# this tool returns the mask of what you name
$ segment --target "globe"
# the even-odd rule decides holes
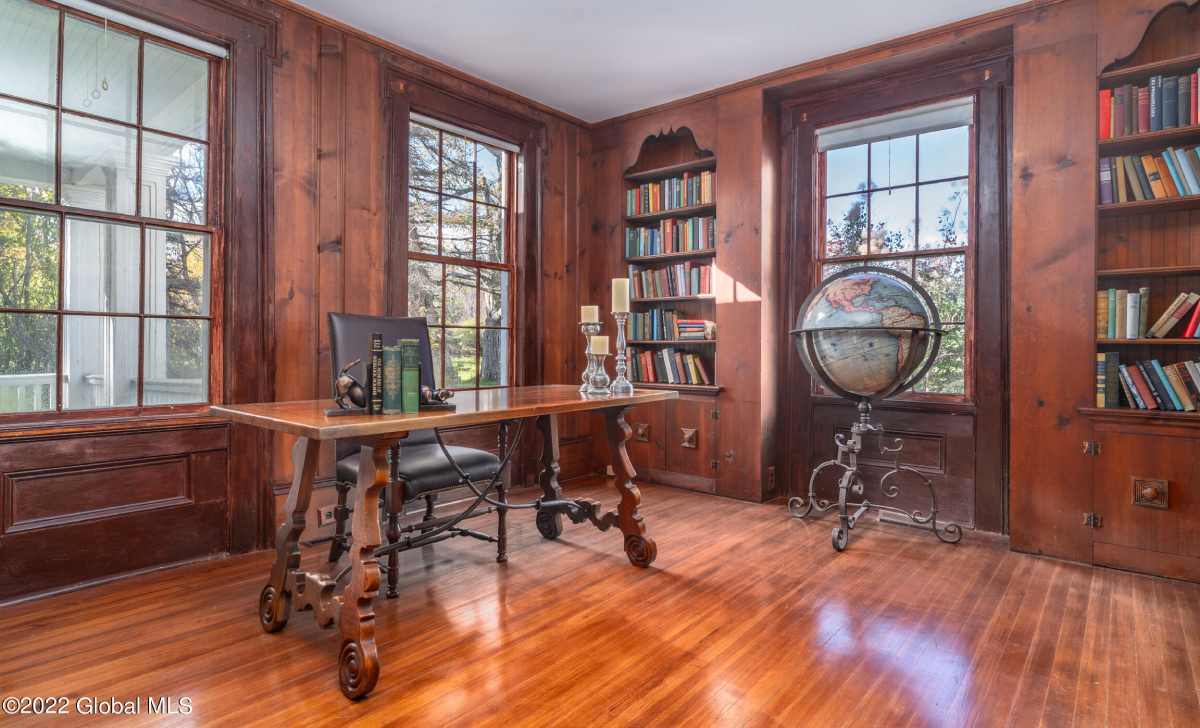
[[[938,313],[929,293],[909,276],[890,269],[872,266],[860,266],[843,271],[827,279],[805,300],[798,317],[797,328],[792,331],[797,349],[809,372],[831,390],[844,397],[868,401],[893,396],[912,386],[925,374],[936,355],[942,333]]]

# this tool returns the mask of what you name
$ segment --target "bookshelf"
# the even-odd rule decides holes
[[[631,279],[631,308],[634,316],[650,314],[665,322],[671,316],[677,319],[716,322],[716,309],[711,277],[716,255],[716,156],[696,149],[691,139],[660,139],[658,149],[643,149],[645,162],[623,174],[622,218],[624,230],[622,262]],[[631,320],[629,347],[633,358],[638,359],[634,386],[653,389],[672,389],[684,394],[715,396],[721,391],[715,366],[717,339],[681,339],[664,330],[655,338],[635,334]],[[658,370],[652,382],[646,373],[647,353],[650,361],[662,365],[661,357],[675,355],[683,365],[687,382],[664,382],[664,371]],[[701,366],[708,378],[707,384],[696,381]],[[694,157],[683,161],[671,158],[683,155]],[[676,364],[673,376],[678,376],[680,367]]]
[[[1148,287],[1148,326],[1152,326],[1180,293],[1200,292],[1200,242],[1200,218],[1193,223],[1192,210],[1200,210],[1200,194],[1188,194],[1188,182],[1182,168],[1166,164],[1166,172],[1181,184],[1174,196],[1135,200],[1128,168],[1123,167],[1124,200],[1117,190],[1116,160],[1128,157],[1137,160],[1150,156],[1150,167],[1169,160],[1176,165],[1189,163],[1187,151],[1200,145],[1200,118],[1192,118],[1190,107],[1174,127],[1155,130],[1137,129],[1136,112],[1129,111],[1097,140],[1098,166],[1103,171],[1106,159],[1111,173],[1112,199],[1106,202],[1103,179],[1097,201],[1095,289],[1099,292],[1114,288],[1134,292]],[[1162,338],[1108,336],[1099,320],[1094,323],[1094,348],[1097,354],[1111,356],[1128,370],[1138,363],[1158,360],[1163,367],[1200,359],[1200,339],[1183,336],[1192,314],[1191,308]],[[1137,98],[1137,87],[1155,86],[1161,96],[1164,83],[1155,77],[1175,76],[1187,80],[1190,104],[1191,75],[1200,69],[1200,53],[1186,53],[1160,58],[1139,58],[1136,52],[1122,67],[1106,70],[1098,76],[1099,99],[1106,93],[1122,96],[1122,102]],[[1115,406],[1111,391],[1106,406],[1081,407],[1078,412],[1090,418],[1118,419],[1142,426],[1196,426],[1200,418],[1195,412],[1139,408],[1131,403],[1118,375]],[[1097,300],[1097,315],[1102,317],[1105,304]],[[1105,117],[1103,103],[1098,105],[1101,125]],[[1178,97],[1183,84],[1177,80],[1174,95]],[[1118,106],[1109,113],[1122,114]]]

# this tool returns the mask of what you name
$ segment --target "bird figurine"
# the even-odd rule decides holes
[[[335,381],[335,402],[339,408],[345,410],[355,408],[366,408],[367,402],[365,389],[355,376],[348,371],[361,363],[361,359],[357,359],[342,367]]]

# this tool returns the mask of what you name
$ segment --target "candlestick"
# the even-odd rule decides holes
[[[616,321],[617,330],[616,357],[616,376],[611,385],[611,392],[615,395],[629,395],[633,393],[634,389],[633,385],[627,377],[626,332],[626,326],[629,312],[614,311],[613,316]]]
[[[586,305],[581,307],[581,322],[586,323],[596,323],[600,321],[599,316],[599,307],[595,305]]]
[[[592,336],[599,334],[602,329],[602,324],[598,320],[594,321],[582,321],[579,325],[582,333],[585,339],[585,357],[587,364],[582,375],[582,382],[579,392],[586,393],[590,386],[591,375],[593,371],[593,362],[590,355],[590,340]],[[598,311],[598,307],[593,306],[584,308],[591,308]]]
[[[592,371],[589,384],[585,394],[592,396],[606,396],[612,394],[610,387],[610,379],[606,371],[605,366],[606,353],[589,353]],[[607,338],[605,337],[595,337],[598,338]]]
[[[612,289],[612,305],[611,309],[613,313],[623,312],[628,313],[630,309],[629,278],[612,279],[611,291]]]
[[[590,339],[590,353],[608,355],[609,353],[609,336],[592,336]]]

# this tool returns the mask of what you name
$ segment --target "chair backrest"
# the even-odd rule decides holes
[[[361,359],[361,363],[350,371],[366,386],[368,377],[370,337],[372,333],[381,333],[385,347],[393,345],[400,339],[418,339],[421,352],[421,366],[420,381],[423,386],[434,387],[434,374],[429,332],[425,317],[390,317],[335,313],[329,313],[329,321],[331,352],[331,396],[336,393],[335,382],[341,367],[356,359]],[[336,451],[338,459],[355,452],[359,446],[354,440],[337,440]],[[432,431],[411,432],[404,444],[414,444],[433,440]]]

